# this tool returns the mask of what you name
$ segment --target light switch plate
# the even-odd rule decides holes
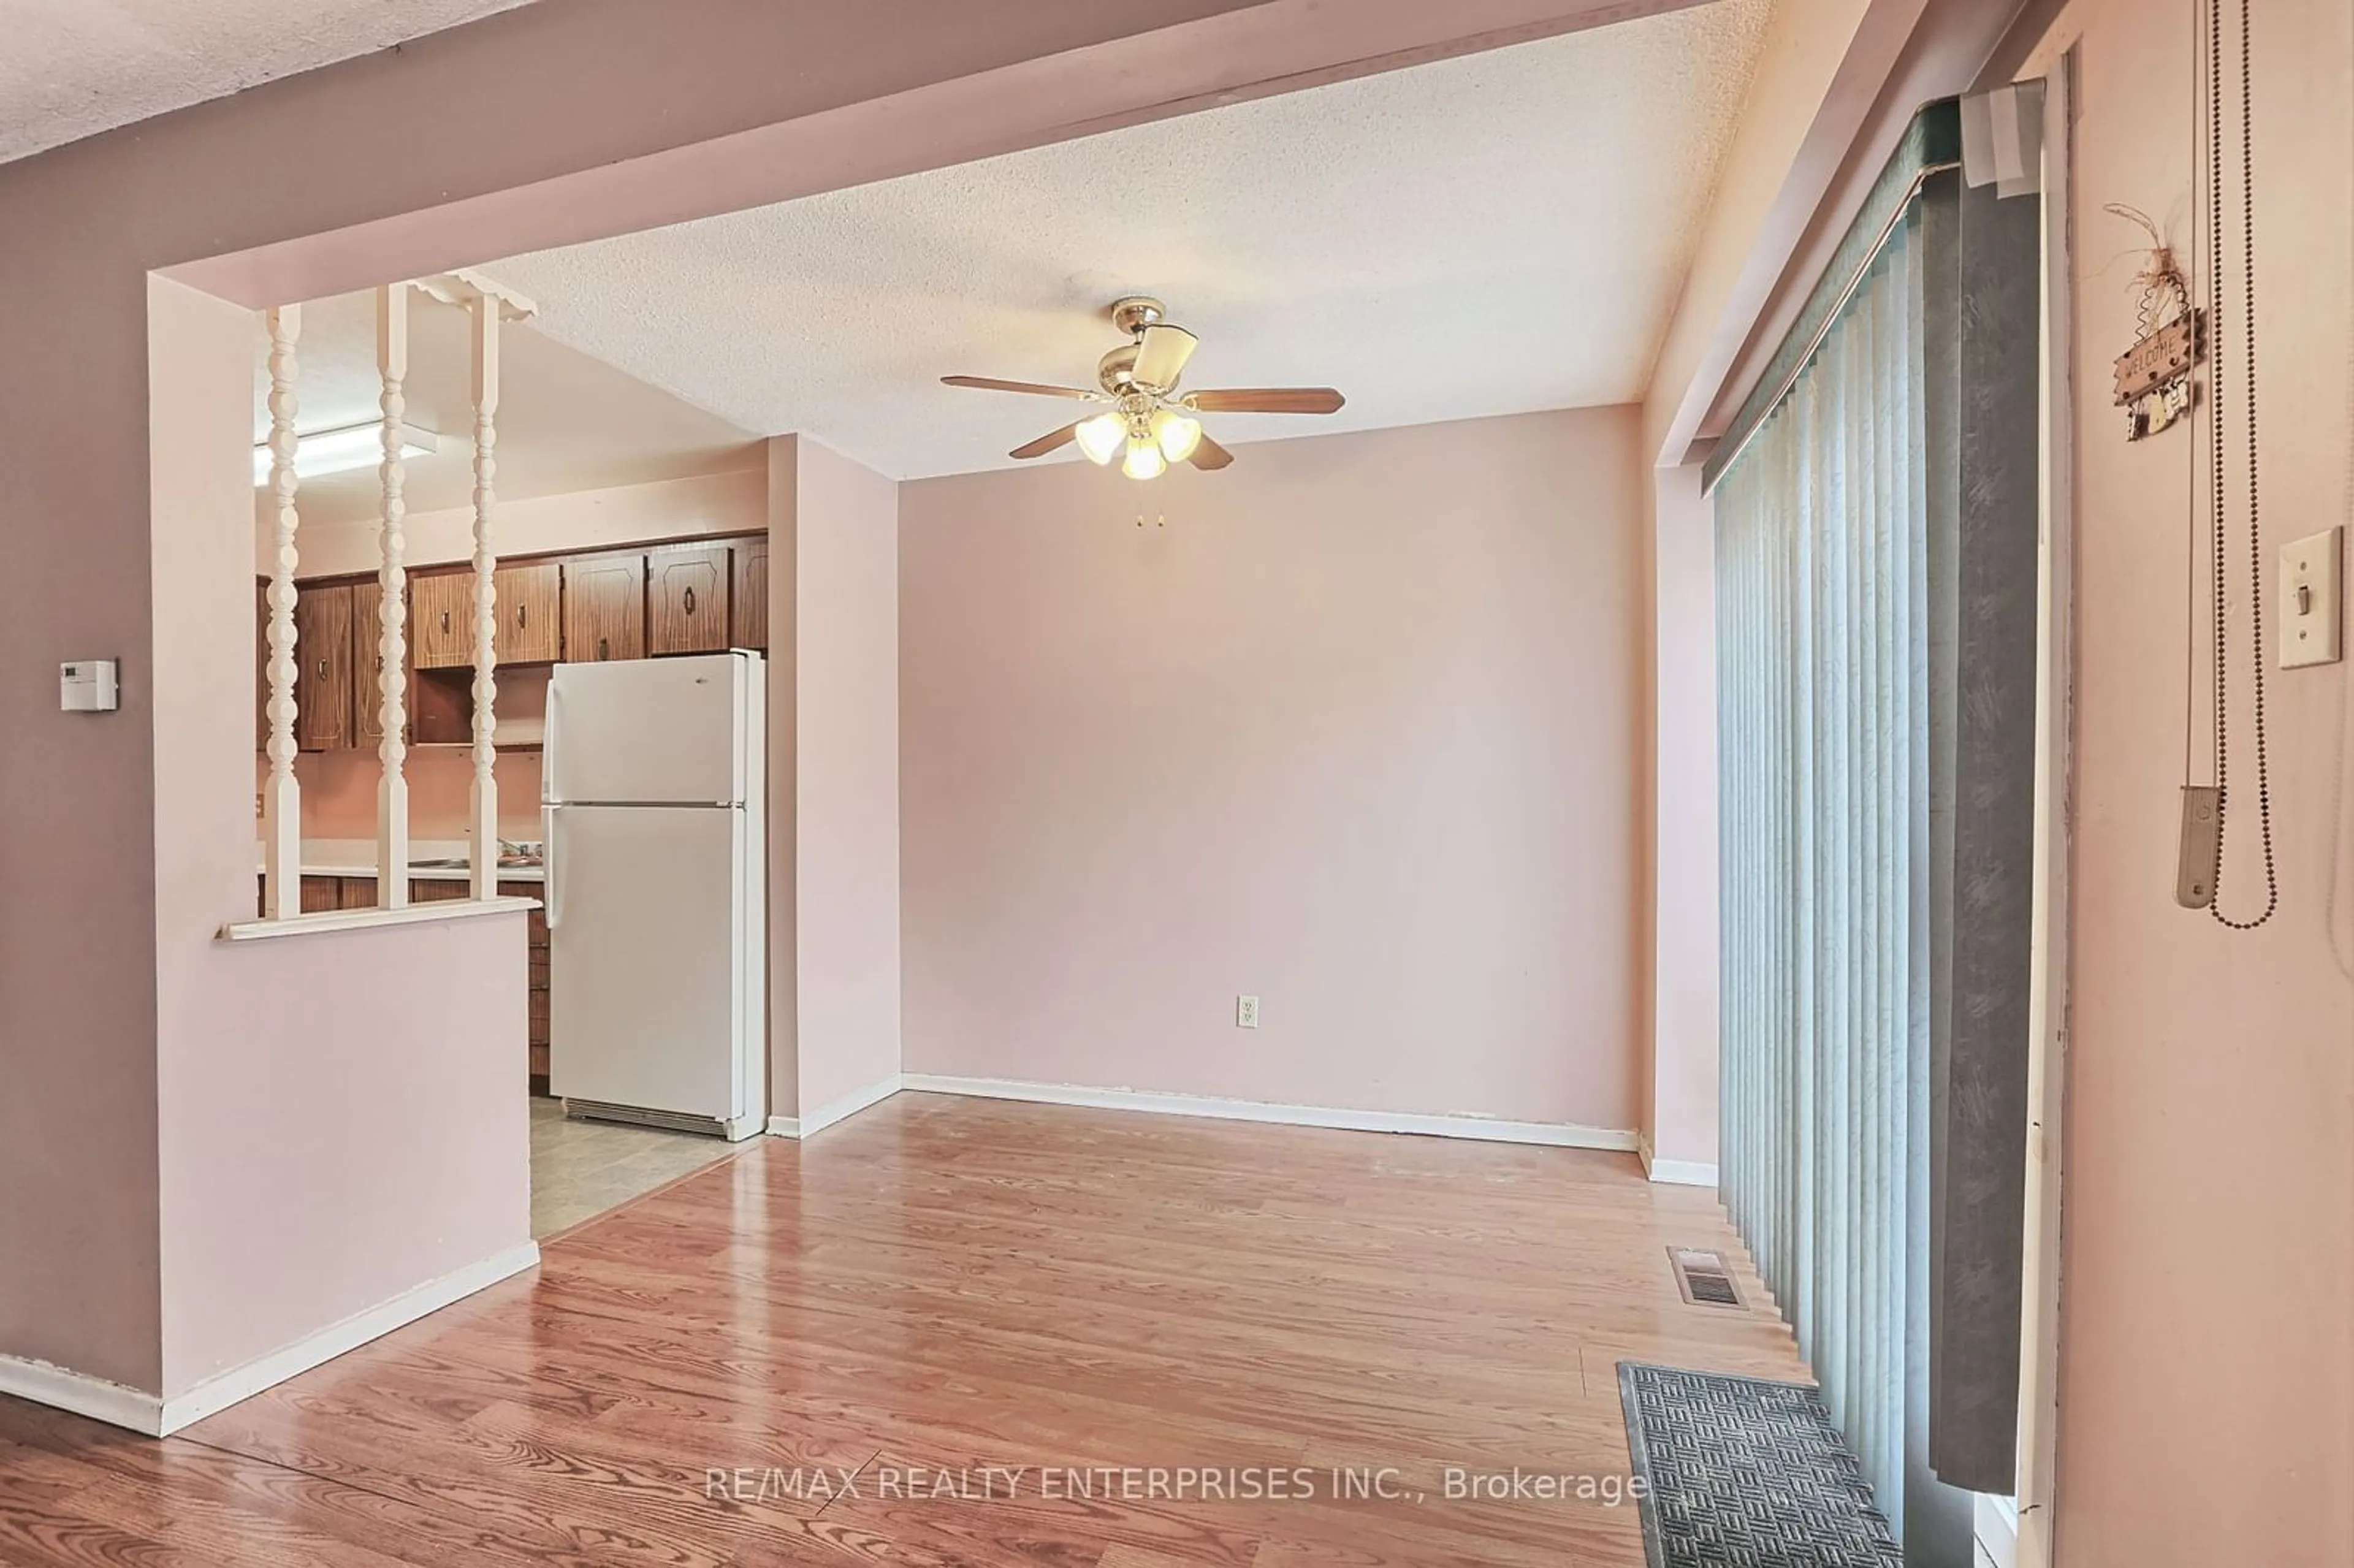
[[[2282,548],[2281,664],[2285,669],[2333,662],[2342,658],[2342,525],[2288,543]]]

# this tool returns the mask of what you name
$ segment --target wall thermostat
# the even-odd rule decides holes
[[[60,708],[67,712],[112,712],[118,708],[118,662],[111,659],[77,661],[60,665]]]

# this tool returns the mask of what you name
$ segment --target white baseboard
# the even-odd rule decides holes
[[[266,1355],[201,1382],[185,1393],[164,1401],[160,1431],[165,1436],[501,1281],[535,1266],[540,1261],[537,1242],[527,1242],[413,1288]]]
[[[1719,1184],[1719,1168],[1715,1163],[1655,1159],[1648,1169],[1649,1179],[1657,1183],[1688,1185],[1714,1190]]]
[[[540,1259],[536,1243],[526,1243],[416,1287],[253,1361],[214,1376],[169,1399],[39,1361],[0,1356],[0,1393],[12,1394],[153,1436],[166,1436],[535,1265]]]
[[[1636,1135],[1630,1131],[1561,1124],[1512,1121],[1479,1116],[1380,1112],[1210,1097],[1166,1092],[1048,1084],[1024,1081],[904,1074],[899,1086],[907,1090],[1057,1105],[1360,1131],[1410,1134],[1512,1143],[1623,1151],[1636,1149]]]
[[[37,1360],[0,1355],[0,1394],[11,1395],[150,1436],[160,1436],[163,1401],[158,1395]]]
[[[1648,1136],[1638,1135],[1638,1150],[1648,1179],[1655,1183],[1696,1186],[1713,1190],[1719,1185],[1720,1169],[1716,1163],[1665,1159],[1656,1156]]]
[[[770,1135],[791,1139],[805,1139],[876,1104],[898,1092],[903,1086],[903,1075],[894,1074],[844,1096],[808,1115],[798,1117],[771,1116],[766,1128]]]

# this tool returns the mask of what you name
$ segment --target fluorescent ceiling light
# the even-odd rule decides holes
[[[298,435],[294,472],[302,479],[376,466],[382,460],[382,425],[378,422],[370,422]],[[401,452],[404,459],[429,455],[438,449],[438,433],[410,423],[404,426]],[[269,483],[273,459],[266,440],[254,447],[254,482],[258,486]]]

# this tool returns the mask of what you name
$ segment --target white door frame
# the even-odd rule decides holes
[[[2056,1466],[2062,1375],[2063,1139],[2068,1068],[2074,644],[2073,623],[2075,380],[2073,327],[2073,105],[2077,57],[2073,47],[2046,67],[2041,206],[2044,218],[2039,652],[2034,922],[2031,967],[2030,1083],[2015,1564],[2020,1568],[2052,1568],[2056,1559]]]

